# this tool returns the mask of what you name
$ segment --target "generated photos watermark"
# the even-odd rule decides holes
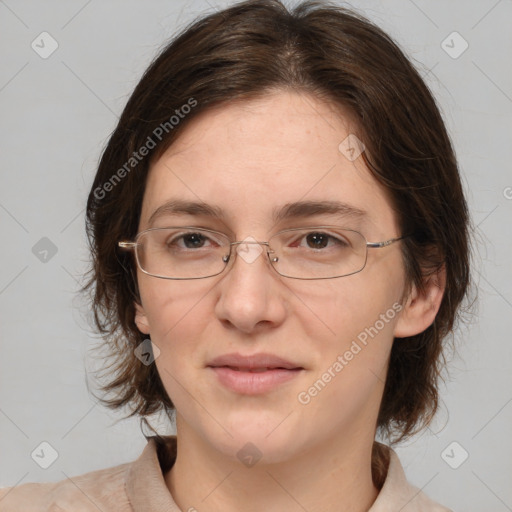
[[[400,304],[396,302],[384,313],[380,314],[379,319],[375,321],[373,325],[366,328],[357,335],[357,339],[353,340],[349,348],[342,355],[338,355],[336,359],[316,381],[306,390],[301,391],[297,396],[298,401],[303,405],[309,404],[313,398],[317,396],[327,385],[331,381],[368,345],[369,338],[373,339],[404,307]]]
[[[115,186],[121,182],[150,152],[153,149],[163,140],[164,135],[170,133],[191,110],[194,107],[199,103],[193,98],[189,98],[189,100],[178,109],[175,110],[176,115],[172,115],[169,120],[162,123],[153,130],[152,134],[148,136],[144,144],[139,147],[137,151],[133,151],[130,157],[110,178],[100,186],[96,187],[93,192],[96,199],[101,200],[105,198],[107,194],[113,190]]]

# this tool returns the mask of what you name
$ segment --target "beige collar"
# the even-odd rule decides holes
[[[176,504],[166,485],[163,474],[172,466],[176,456],[176,436],[169,436],[165,438],[168,445],[158,444],[155,437],[149,438],[147,445],[138,459],[128,466],[125,481],[126,492],[135,512],[182,512]],[[387,448],[390,452],[390,461],[387,476],[383,486],[377,498],[369,512],[387,512],[391,510],[399,510],[403,512],[413,512],[434,511],[438,512],[449,511],[433,502],[421,491],[407,482],[403,469],[397,455],[391,448]]]

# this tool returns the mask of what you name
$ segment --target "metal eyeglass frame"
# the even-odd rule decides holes
[[[270,262],[278,262],[277,256],[271,260],[270,254],[274,252],[270,247],[269,241],[235,241],[229,243],[229,251],[228,255],[222,258],[225,264],[224,268],[215,274],[199,277],[169,277],[153,274],[143,269],[140,263],[138,253],[136,249],[138,245],[137,239],[144,234],[151,231],[170,229],[190,229],[200,231],[209,232],[221,235],[229,239],[226,234],[215,230],[190,226],[170,226],[172,227],[154,228],[150,228],[137,233],[133,241],[123,240],[118,242],[118,247],[127,250],[134,250],[136,262],[139,269],[144,273],[150,276],[162,279],[181,280],[203,279],[216,276],[222,273],[228,268],[230,260],[234,262],[236,257],[231,260],[232,250],[232,246],[243,244],[253,244],[264,245],[268,248],[266,252]],[[327,225],[318,226],[291,228],[280,231],[272,236],[270,240],[276,236],[282,233],[291,231],[323,229],[328,228],[336,228],[356,233],[362,237],[366,244],[366,248],[382,248],[404,239],[412,235],[409,234],[379,242],[368,242],[365,236],[358,231],[340,226]],[[366,267],[368,252],[366,249],[364,264],[360,270],[338,276],[305,278],[288,276],[280,273],[272,263],[271,266],[278,275],[291,279],[309,280],[332,279],[349,276],[360,272]]]

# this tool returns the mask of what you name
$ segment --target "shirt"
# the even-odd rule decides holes
[[[164,475],[172,466],[176,458],[176,436],[167,436],[164,443],[159,443],[157,437],[150,437],[142,453],[135,461],[108,468],[87,473],[54,483],[30,483],[0,489],[0,512],[184,512],[179,509],[165,483]],[[387,446],[390,460],[385,480],[376,500],[368,512],[451,512],[450,510],[432,501],[420,490],[407,482],[402,466],[395,452]]]

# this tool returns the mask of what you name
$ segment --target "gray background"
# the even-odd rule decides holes
[[[1,356],[0,361],[0,486],[36,481],[56,481],[71,476],[133,460],[146,444],[136,420],[116,421],[121,417],[98,406],[86,387],[86,370],[94,366],[89,349],[97,340],[87,323],[88,312],[75,293],[87,262],[84,228],[84,206],[101,150],[140,75],[166,39],[195,16],[232,4],[228,1],[49,1],[0,0],[0,145],[0,214],[2,262],[0,269]],[[512,408],[510,320],[512,312],[511,240],[512,194],[511,152],[512,74],[510,69],[512,5],[510,0],[451,1],[401,0],[355,0],[351,3],[392,35],[417,64],[438,99],[456,147],[479,240],[476,250],[475,281],[480,289],[480,303],[472,323],[456,335],[460,353],[451,363],[450,377],[443,388],[442,410],[429,431],[397,449],[410,480],[433,498],[458,511],[512,510],[512,435]],[[59,454],[49,469],[43,469],[31,458],[31,452],[52,454],[39,444],[46,440]],[[52,42],[42,32],[47,31],[58,44],[57,50],[45,59],[31,48],[34,39],[40,52],[50,51]]]

